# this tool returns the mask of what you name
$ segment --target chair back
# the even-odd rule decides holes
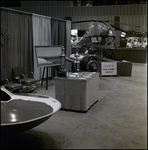
[[[7,68],[7,71],[10,78],[12,75],[12,68]]]
[[[8,70],[6,69],[1,69],[1,79],[4,78],[9,78]]]
[[[21,77],[24,72],[23,71],[22,67],[18,66],[17,67],[13,67],[13,76],[20,76]]]
[[[5,84],[6,80],[4,79],[9,79],[7,80],[12,81],[10,71],[11,73],[11,69],[1,69],[1,85]]]

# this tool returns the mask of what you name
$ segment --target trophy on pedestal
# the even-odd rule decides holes
[[[66,72],[65,63],[66,65],[65,59],[66,55],[65,54],[65,49],[63,45],[62,48],[62,49],[60,57],[60,71],[58,72],[58,76],[61,77],[66,77]]]

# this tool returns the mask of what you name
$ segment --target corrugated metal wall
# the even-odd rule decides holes
[[[73,6],[73,1],[61,1],[55,0],[57,1],[20,1],[22,7],[23,6]]]
[[[119,16],[120,18],[120,23],[126,23],[124,24],[120,24],[120,28],[127,31],[130,30],[139,30],[147,32],[147,4],[133,4],[129,5],[113,5],[93,6],[77,6],[73,7],[69,6],[41,6],[21,7],[15,7],[12,9],[16,9],[24,11],[31,12],[47,16],[59,18],[71,17],[72,19],[72,21],[89,20],[95,19],[102,20],[110,20],[113,25],[114,23],[114,18],[115,16]],[[72,28],[76,28],[79,30],[85,30],[88,25],[88,23],[82,23],[84,24],[78,23],[80,24],[73,24]],[[127,24],[133,25],[134,26],[124,25]],[[138,28],[134,27],[136,26],[141,26]]]

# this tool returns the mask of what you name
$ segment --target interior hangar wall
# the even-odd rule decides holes
[[[120,28],[127,31],[136,30],[140,30],[146,32],[147,32],[147,4],[131,4],[129,5],[115,5],[91,6],[45,6],[33,6],[27,7],[29,6],[23,7],[16,7],[15,9],[23,10],[29,12],[31,12],[47,16],[55,17],[59,18],[63,18],[67,17],[71,18],[71,21],[87,20],[91,19],[106,20],[110,20],[113,25],[115,25],[114,21],[116,16],[119,16],[120,20],[120,23],[126,23],[124,24],[120,24]],[[84,25],[78,24],[75,26],[74,24],[73,28],[78,28],[76,29],[83,30],[84,30],[87,25],[88,24],[82,24]],[[141,26],[137,28],[135,26]]]

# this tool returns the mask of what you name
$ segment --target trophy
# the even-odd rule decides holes
[[[58,76],[61,77],[66,77],[66,72],[65,63],[66,65],[65,59],[66,55],[65,54],[65,49],[63,45],[62,48],[60,56],[60,71],[58,72]]]

